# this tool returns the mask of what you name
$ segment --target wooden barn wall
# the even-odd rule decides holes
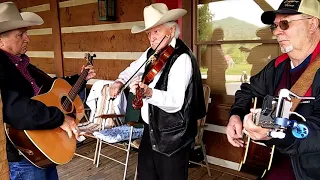
[[[61,28],[61,34],[63,57],[63,67],[64,75],[70,75],[75,73],[79,73],[82,65],[85,64],[84,53],[89,52],[94,52],[97,56],[94,64],[97,71],[96,79],[115,79],[119,73],[127,67],[133,60],[137,59],[148,46],[148,39],[144,33],[138,34],[131,34],[130,30],[132,26],[142,24],[143,18],[143,8],[153,2],[148,0],[129,0],[117,0],[117,21],[98,21],[98,0],[57,0],[59,3],[59,13],[60,17],[59,21]],[[50,7],[50,0],[14,0],[16,4],[21,11],[28,11],[35,12],[45,20],[43,25],[31,27],[28,31],[31,40],[27,53],[31,58],[31,62],[49,74],[57,74],[54,62],[54,47],[52,31],[52,22],[57,17],[52,17],[52,10]],[[0,0],[0,2],[5,2],[5,0]]]

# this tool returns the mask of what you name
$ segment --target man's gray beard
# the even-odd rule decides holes
[[[293,50],[293,46],[290,44],[289,46],[285,47],[280,47],[282,53],[288,53],[292,51]]]

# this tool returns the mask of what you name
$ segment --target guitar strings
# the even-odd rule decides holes
[[[68,98],[66,98],[62,104],[63,109],[67,111],[67,108],[72,104],[71,101],[69,101],[71,100],[73,101],[76,96],[77,92],[75,92],[74,87],[79,86],[75,89],[79,89],[82,85],[85,82],[83,81],[88,74],[89,73],[89,69],[84,69],[76,83],[75,86],[73,86],[68,94]],[[79,85],[77,85],[79,80],[81,80]],[[89,65],[89,63],[86,64]],[[69,98],[71,99],[70,100],[69,99]]]

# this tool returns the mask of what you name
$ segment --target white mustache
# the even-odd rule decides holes
[[[277,41],[280,42],[280,41],[284,41],[287,40],[279,37],[278,38],[277,36]]]

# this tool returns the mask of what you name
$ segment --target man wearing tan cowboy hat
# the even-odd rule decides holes
[[[278,180],[291,180],[295,179],[302,180],[316,180],[320,178],[320,93],[320,70],[315,66],[316,75],[303,80],[301,84],[296,86],[298,92],[309,80],[312,85],[305,88],[307,92],[300,96],[310,96],[315,97],[315,100],[303,101],[298,105],[295,111],[305,117],[306,121],[304,124],[309,130],[309,134],[306,138],[297,136],[291,128],[287,129],[285,139],[279,139],[271,136],[268,129],[257,126],[252,122],[252,115],[260,110],[250,110],[251,102],[253,97],[257,97],[262,100],[267,95],[274,96],[278,96],[280,89],[291,89],[302,75],[305,72],[309,72],[312,62],[320,61],[319,57],[320,49],[320,31],[319,27],[320,9],[320,2],[317,0],[285,0],[281,4],[278,10],[264,12],[261,17],[262,22],[270,26],[271,31],[276,38],[283,54],[273,60],[261,71],[250,79],[250,84],[244,83],[236,94],[234,103],[230,111],[230,117],[226,132],[228,140],[234,147],[243,147],[242,131],[252,138],[268,145],[275,145],[279,153],[279,157],[273,159],[271,170],[266,175],[263,179]],[[298,117],[290,116],[290,119],[299,120]]]
[[[38,101],[29,99],[39,93],[41,87],[50,87],[53,80],[42,71],[31,64],[27,55],[25,55],[30,40],[27,34],[27,27],[37,25],[41,25],[43,22],[42,18],[34,13],[28,12],[24,12],[20,13],[14,3],[10,2],[0,3],[0,86],[3,103],[3,116],[4,122],[17,129],[29,130],[36,129],[52,129],[60,127],[71,137],[73,133],[77,136],[78,134],[76,125],[73,118],[66,116],[56,107],[48,107]],[[10,169],[10,180],[20,179],[33,180],[54,180],[58,179],[56,167],[52,167],[45,169],[39,169],[19,154],[17,150],[7,138],[7,153]],[[90,69],[87,79],[92,78],[95,74],[92,67],[84,67]],[[78,78],[78,74],[68,78],[70,83],[74,83]]]
[[[188,174],[188,155],[197,133],[197,120],[205,116],[205,109],[202,84],[200,72],[195,57],[183,41],[178,38],[179,34],[179,27],[175,21],[187,13],[182,9],[168,10],[167,6],[162,3],[155,3],[144,8],[144,26],[133,26],[130,32],[135,33],[145,32],[148,37],[151,47],[144,52],[139,59],[130,64],[119,76],[115,83],[111,85],[110,92],[110,96],[116,96],[119,92],[120,87],[124,84],[134,75],[134,80],[130,83],[131,92],[135,93],[135,89],[139,86],[142,90],[143,94],[143,104],[140,117],[144,122],[145,128],[139,149],[138,166],[138,180],[187,180]],[[173,52],[169,56],[162,70],[156,74],[153,80],[150,84],[146,84],[140,81],[153,65],[151,61],[147,61],[156,50],[158,53],[157,57],[161,56],[162,51],[172,46]],[[136,75],[133,74],[142,66]],[[148,64],[143,65],[144,61]]]

